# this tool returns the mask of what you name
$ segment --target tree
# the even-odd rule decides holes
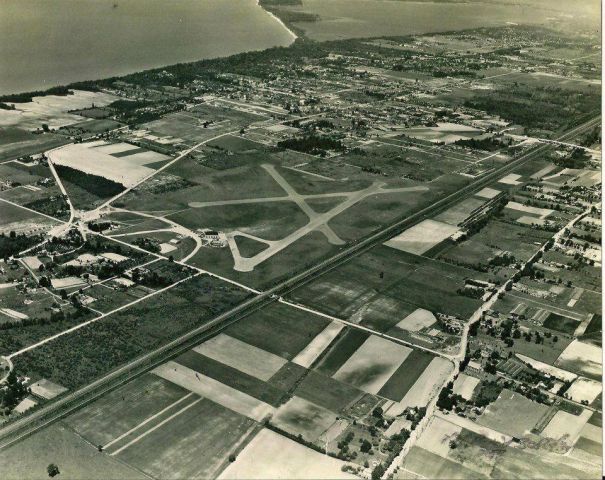
[[[60,473],[59,469],[57,465],[53,463],[52,463],[48,465],[47,470],[49,477],[54,477]]]
[[[360,451],[364,453],[365,453],[369,452],[372,448],[372,444],[366,439],[364,439],[360,447]]]

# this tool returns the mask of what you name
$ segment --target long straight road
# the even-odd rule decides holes
[[[0,430],[0,449],[5,448],[59,419],[123,384],[219,332],[232,323],[273,302],[283,295],[321,275],[336,268],[343,263],[428,217],[432,216],[465,198],[535,157],[553,147],[549,145],[542,145],[488,174],[456,192],[447,196],[431,205],[387,227],[310,268],[247,300],[197,328],[159,348],[138,358],[100,378],[88,385],[40,408],[31,414],[6,425]],[[594,126],[601,120],[599,115],[561,135],[558,140],[562,140]]]

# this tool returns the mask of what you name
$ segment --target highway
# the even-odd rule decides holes
[[[198,343],[216,334],[231,324],[277,300],[282,296],[341,265],[350,259],[381,243],[411,226],[444,210],[456,202],[469,196],[540,154],[554,147],[549,144],[542,144],[466,186],[429,206],[387,227],[352,245],[333,256],[297,274],[266,291],[252,297],[201,326],[157,349],[136,359],[129,363],[116,369],[86,386],[39,408],[24,417],[11,422],[0,429],[0,449],[6,448],[100,397],[104,394],[148,371],[160,364],[188,350]],[[557,140],[564,140],[586,129],[591,128],[600,122],[600,115],[572,129],[560,136]]]

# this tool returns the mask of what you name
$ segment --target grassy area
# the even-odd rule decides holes
[[[60,478],[103,480],[109,478],[126,478],[134,480],[143,480],[147,478],[144,474],[112,457],[100,452],[93,446],[61,424],[57,423],[0,452],[0,470],[4,479],[8,480],[48,478],[47,467],[50,463],[57,464],[61,473]]]
[[[252,257],[258,254],[267,249],[269,245],[255,240],[244,236],[239,235],[235,237],[236,239],[237,246],[241,256],[246,257]]]

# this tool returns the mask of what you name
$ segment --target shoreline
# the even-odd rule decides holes
[[[256,5],[259,7],[266,13],[276,21],[291,35],[292,39],[293,42],[297,40],[299,38],[298,35],[285,24],[283,20],[282,20],[276,15],[267,9],[263,7],[260,3],[260,0],[256,0]]]
[[[248,53],[266,50],[279,46],[289,47],[300,37],[291,29],[276,15],[265,8],[260,4],[260,0],[255,0],[252,4],[260,9],[262,13],[267,14],[271,18],[270,22],[276,22],[289,38],[284,39],[284,43],[257,48],[251,47],[249,44],[245,49],[226,55],[204,56],[190,60],[179,61],[170,59],[167,63],[160,63],[154,66],[139,68],[136,67],[123,73],[119,73],[106,75],[100,74],[91,74],[90,77],[78,80],[60,81],[48,84],[44,80],[38,87],[27,87],[23,89],[0,91],[0,97],[24,95],[31,93],[45,94],[36,96],[44,96],[49,95],[48,91],[57,88],[64,87],[69,88],[75,84],[100,81],[109,78],[118,78],[146,71],[170,67],[182,63],[192,63],[220,58],[226,58],[244,53]]]

